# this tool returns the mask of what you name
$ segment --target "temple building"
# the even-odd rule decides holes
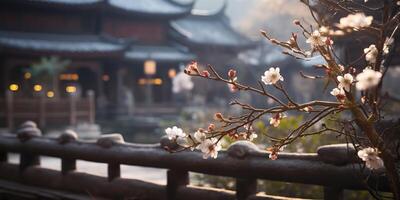
[[[66,98],[73,91],[84,98],[88,91],[95,91],[97,113],[106,115],[130,112],[133,108],[160,105],[167,105],[172,102],[171,80],[183,65],[195,59],[206,63],[221,60],[222,56],[235,59],[240,51],[253,47],[254,43],[238,33],[233,29],[224,13],[225,7],[214,13],[201,12],[193,9],[194,1],[179,3],[171,0],[3,0],[0,3],[0,83],[1,91],[13,90],[15,97],[34,96],[30,93],[41,92],[49,98]],[[42,58],[54,58],[65,65],[56,74],[58,80],[51,87],[37,81],[29,70],[34,65],[45,65]]]

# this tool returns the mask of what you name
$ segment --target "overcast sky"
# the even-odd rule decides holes
[[[241,32],[253,37],[259,37],[259,30],[261,29],[266,30],[279,39],[286,39],[291,32],[297,32],[298,30],[292,23],[293,19],[299,19],[307,23],[312,23],[312,19],[306,6],[305,6],[297,0],[226,0],[228,4],[227,10],[227,14],[231,19],[232,25]],[[218,10],[223,4],[224,0],[197,0],[195,7],[197,9]]]

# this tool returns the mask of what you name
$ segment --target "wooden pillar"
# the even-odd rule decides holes
[[[70,125],[76,125],[77,120],[76,111],[76,99],[75,95],[70,94],[72,95],[69,96],[70,104],[70,111],[69,109],[70,113],[69,118]]]
[[[87,90],[87,95],[89,106],[89,111],[88,115],[89,119],[89,123],[94,124],[95,122],[95,95],[93,90],[89,90],[88,92]]]
[[[324,200],[343,200],[344,198],[343,189],[334,187],[324,187]]]
[[[43,128],[46,126],[46,98],[45,98],[43,93],[41,93],[39,97],[39,125],[42,129]]]
[[[236,181],[236,198],[239,200],[244,200],[248,198],[248,197],[257,193],[257,180],[255,179],[245,179],[237,178]]]
[[[176,197],[177,191],[179,187],[188,185],[189,183],[189,175],[187,171],[180,171],[172,170],[168,170],[167,173],[167,198],[168,200],[172,200],[176,199]]]
[[[67,174],[68,172],[76,170],[76,160],[74,159],[66,158],[62,158],[61,163],[61,170],[63,175]]]
[[[14,100],[13,96],[14,96],[13,92],[12,92],[8,90],[6,92],[6,101],[7,117],[7,127],[10,129],[8,130],[12,130],[14,126]]]
[[[111,181],[115,179],[115,178],[119,178],[120,176],[121,171],[120,168],[120,164],[118,163],[109,163],[108,166],[108,180]]]

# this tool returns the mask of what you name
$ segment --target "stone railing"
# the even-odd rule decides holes
[[[168,153],[163,147],[173,148],[174,144],[170,143],[168,139],[162,139],[160,144],[152,145],[125,143],[119,134],[106,135],[94,142],[79,141],[76,134],[69,130],[56,139],[41,137],[41,132],[33,122],[25,122],[18,130],[16,134],[0,134],[0,180],[45,189],[64,192],[68,194],[80,194],[84,196],[89,194],[96,199],[152,199],[156,200],[171,199],[211,200],[216,199],[275,199],[267,195],[257,194],[257,179],[262,179],[324,186],[324,193],[325,199],[342,199],[343,189],[356,190],[365,190],[365,176],[372,183],[378,183],[382,186],[381,190],[387,190],[387,186],[380,184],[386,180],[379,180],[367,170],[361,170],[361,166],[354,157],[354,149],[341,145],[331,145],[318,148],[318,153],[304,154],[279,154],[279,159],[274,161],[268,159],[268,153],[260,150],[252,143],[244,142],[236,142],[226,150],[221,152],[217,159],[203,159],[201,153],[194,151],[186,151],[178,153]],[[128,165],[161,168],[167,169],[167,184],[163,185],[130,179],[121,178],[120,164]],[[236,178],[236,191],[220,190],[220,189],[190,186],[188,172],[192,172]],[[108,177],[101,177],[76,171],[76,160],[82,160],[108,164]],[[47,169],[40,167],[40,156],[48,156],[61,158],[61,171]],[[11,164],[6,156],[10,153],[20,153],[20,164]],[[2,185],[0,181],[0,190]]]

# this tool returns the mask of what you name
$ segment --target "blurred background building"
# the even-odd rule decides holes
[[[50,99],[60,105],[62,100],[74,95],[84,99],[90,91],[94,92],[97,116],[110,116],[131,114],[136,111],[141,113],[171,111],[173,99],[171,81],[186,63],[197,58],[205,63],[219,64],[225,60],[236,59],[238,52],[255,47],[253,42],[233,29],[225,13],[226,6],[214,11],[200,11],[193,9],[194,1],[178,3],[170,0],[146,1],[98,0],[6,0],[0,2],[0,68],[1,72],[0,83],[1,91],[8,91],[14,100],[23,98],[27,101],[39,98]],[[30,110],[31,115],[12,116],[22,121],[39,117],[39,107],[29,106],[24,102],[25,108],[13,106],[14,113]],[[6,93],[2,92],[0,96],[4,99],[8,99]],[[81,105],[80,110],[88,109],[89,105]],[[51,114],[55,109],[44,108]],[[53,119],[62,116],[53,114]]]

